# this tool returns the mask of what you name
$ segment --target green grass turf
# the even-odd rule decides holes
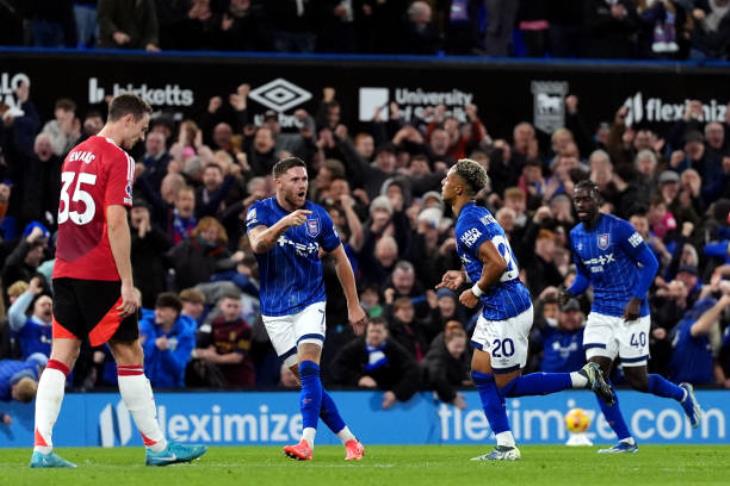
[[[639,486],[654,484],[730,484],[730,446],[642,446],[637,455],[605,456],[596,454],[596,448],[570,448],[563,446],[525,446],[521,448],[522,460],[514,463],[492,463],[470,462],[469,458],[487,451],[487,447],[463,446],[368,446],[366,458],[361,463],[345,463],[342,447],[323,446],[316,448],[314,461],[305,463],[293,461],[283,456],[279,447],[214,447],[198,462],[158,468],[143,465],[144,453],[141,448],[104,449],[96,448],[58,449],[59,455],[80,465],[77,470],[31,470],[27,466],[31,450],[10,449],[0,450],[0,485],[27,485],[79,486],[176,485],[251,485],[264,486],[279,484],[290,486],[323,485],[440,485],[455,484],[466,486],[505,484],[517,485],[564,484],[593,486],[601,484]]]

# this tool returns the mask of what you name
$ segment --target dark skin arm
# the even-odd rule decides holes
[[[499,280],[507,268],[508,264],[491,241],[486,241],[479,247],[479,259],[483,264],[482,272],[477,284],[482,291],[489,288]],[[472,289],[467,289],[460,295],[459,300],[462,304],[469,308],[473,308],[479,303],[479,299],[472,291]]]
[[[627,304],[624,311],[624,319],[627,321],[632,321],[638,319],[640,315],[641,299],[636,298],[632,298]]]

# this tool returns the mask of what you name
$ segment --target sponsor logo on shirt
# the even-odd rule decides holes
[[[481,237],[482,233],[476,228],[472,228],[467,231],[462,235],[460,239],[464,245],[465,245],[470,249],[474,243]]]
[[[612,252],[608,254],[582,261],[586,267],[589,267],[592,273],[599,273],[604,271],[604,265],[611,263],[616,261]]]
[[[277,241],[278,245],[283,248],[287,246],[292,247],[295,251],[296,255],[307,258],[313,255],[318,253],[319,249],[319,244],[317,243],[302,244],[302,243],[295,242],[282,235]]]

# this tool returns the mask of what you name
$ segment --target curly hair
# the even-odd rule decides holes
[[[484,168],[476,161],[469,159],[461,159],[454,165],[455,173],[469,186],[472,195],[476,194],[484,188],[488,181],[488,177]]]

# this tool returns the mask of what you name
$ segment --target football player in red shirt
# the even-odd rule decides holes
[[[73,367],[83,339],[87,339],[92,347],[108,344],[116,361],[120,393],[140,432],[147,450],[145,462],[149,465],[164,465],[196,459],[206,452],[205,446],[189,446],[166,441],[156,419],[156,409],[150,385],[143,371],[143,352],[139,340],[137,314],[141,299],[134,287],[130,257],[131,239],[126,210],[132,205],[132,190],[135,162],[125,151],[144,138],[149,124],[151,107],[134,94],[121,94],[111,101],[107,123],[97,136],[92,136],[71,150],[65,158],[61,176],[62,184],[58,214],[58,236],[53,274],[54,302],[53,336],[51,356],[38,384],[35,417],[35,445],[30,467],[76,467],[53,453],[52,430],[60,410],[67,375]]]

